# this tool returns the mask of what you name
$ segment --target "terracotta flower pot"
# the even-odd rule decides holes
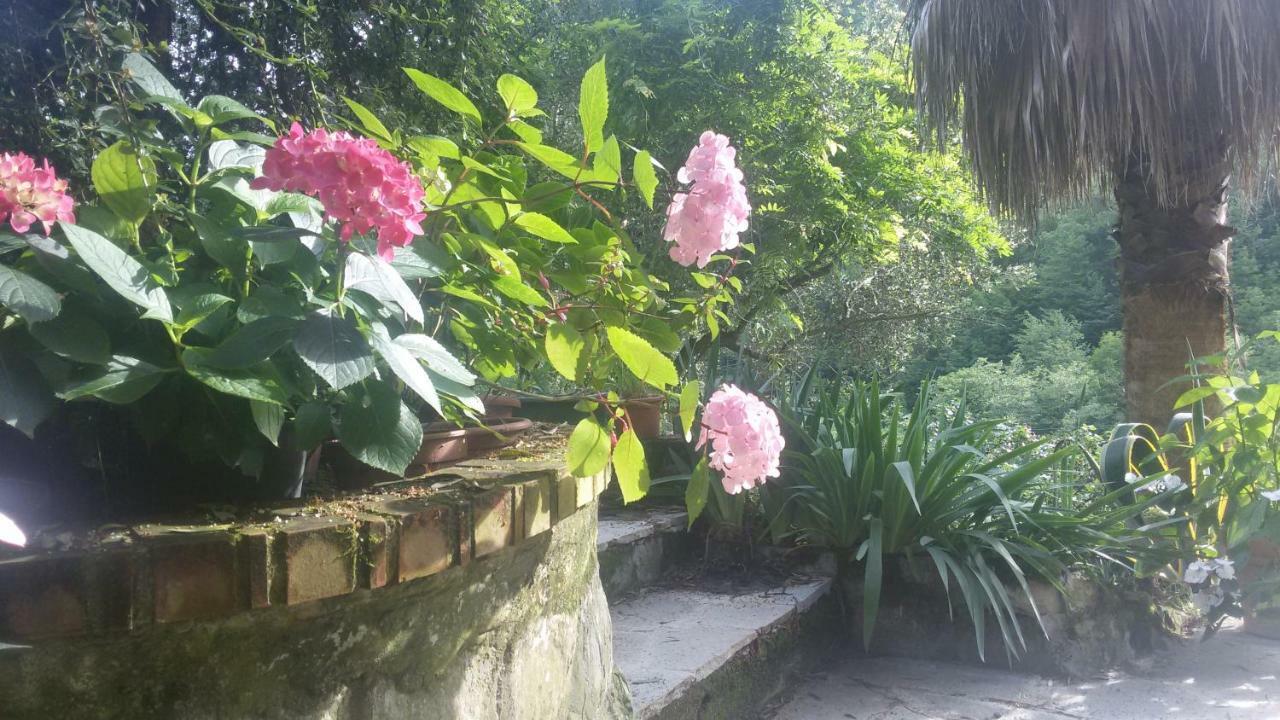
[[[661,433],[661,424],[664,399],[660,396],[643,397],[624,400],[622,405],[626,412],[632,428],[640,440],[650,440],[658,438]]]
[[[419,466],[430,472],[444,466],[453,464],[465,459],[467,452],[466,442],[467,430],[446,422],[425,423],[422,444],[410,467]]]
[[[522,406],[522,402],[519,398],[503,395],[496,395],[490,394],[481,398],[485,408],[485,417],[490,418],[510,418],[514,416],[515,411]]]
[[[508,419],[481,417],[481,424],[466,428],[466,442],[467,454],[473,457],[483,453],[511,445],[533,425],[531,420],[519,418]]]
[[[398,480],[400,476],[365,464],[354,457],[335,439],[325,444],[324,448],[325,458],[332,470],[334,483],[340,490],[364,490],[378,483]]]

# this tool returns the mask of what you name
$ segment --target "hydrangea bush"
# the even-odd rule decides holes
[[[0,156],[0,216],[16,233],[0,236],[0,417],[29,436],[62,402],[95,401],[125,406],[148,439],[181,447],[194,458],[215,457],[246,476],[261,476],[275,448],[305,452],[332,438],[363,464],[402,474],[420,447],[423,419],[481,414],[480,386],[514,376],[518,368],[546,363],[584,391],[586,416],[571,433],[567,461],[574,474],[591,475],[611,466],[627,501],[647,492],[648,468],[625,408],[607,384],[621,368],[657,391],[676,397],[680,381],[671,356],[699,323],[713,324],[741,282],[730,275],[741,259],[722,254],[737,248],[751,208],[729,138],[707,131],[676,177],[690,186],[672,200],[665,235],[676,263],[725,266],[721,274],[693,273],[703,295],[668,301],[664,282],[646,271],[617,207],[634,194],[652,208],[659,180],[648,152],[634,151],[627,172],[619,139],[606,133],[608,90],[603,59],[584,75],[579,104],[582,144],[570,154],[542,141],[536,91],[520,78],[504,74],[496,84],[502,117],[485,118],[470,98],[438,78],[411,68],[404,72],[426,97],[457,114],[463,130],[453,138],[387,128],[370,109],[348,98],[350,131],[293,126],[277,138],[272,123],[232,98],[210,95],[191,105],[142,55],[128,54],[123,65],[132,87],[99,115],[112,142],[92,163],[93,188],[69,188],[49,167],[21,154]],[[700,440],[709,440],[710,464],[736,492],[776,475],[781,441],[773,413],[756,398],[722,388],[709,405]],[[689,439],[702,388],[694,381],[678,391],[682,424]],[[72,192],[88,199],[73,211]],[[44,236],[26,232],[40,221]]]

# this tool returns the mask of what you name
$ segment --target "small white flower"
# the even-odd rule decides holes
[[[1262,491],[1261,493],[1262,497],[1270,501],[1275,502],[1280,502],[1280,488],[1272,491]]]
[[[1200,560],[1196,560],[1188,565],[1183,578],[1186,583],[1194,585],[1206,581],[1212,572],[1212,567],[1207,563]]]
[[[1133,484],[1139,482],[1142,478],[1135,473],[1131,472],[1127,472],[1125,475],[1125,482],[1129,484]]]
[[[1235,578],[1235,573],[1233,561],[1225,557],[1221,557],[1213,560],[1213,573],[1223,580],[1231,580]]]

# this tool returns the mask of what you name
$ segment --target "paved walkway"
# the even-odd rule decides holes
[[[774,716],[774,720],[1179,720],[1280,720],[1280,642],[1256,638],[1229,627],[1207,643],[1189,643],[1155,659],[1148,669],[1091,682],[1065,683],[990,669],[900,658],[856,658],[808,680]]]

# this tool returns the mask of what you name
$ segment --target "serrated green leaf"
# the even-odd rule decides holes
[[[217,346],[201,358],[202,362],[211,367],[225,369],[242,369],[261,363],[293,340],[300,324],[296,319],[276,316],[258,319],[239,328]]]
[[[343,447],[357,459],[372,467],[396,474],[403,474],[420,449],[422,441],[422,424],[401,400],[397,391],[386,383],[372,383],[341,407],[338,414],[338,437]]]
[[[32,437],[38,427],[56,408],[55,398],[38,370],[30,360],[15,353],[6,353],[0,347],[0,420],[13,427],[28,437]]]
[[[46,284],[22,272],[0,263],[0,306],[7,307],[28,323],[39,323],[54,319],[61,312],[61,301],[57,293]]]
[[[111,403],[126,404],[134,402],[152,390],[170,370],[160,368],[133,357],[116,355],[100,373],[86,381],[69,385],[58,396],[69,401],[88,396],[97,397]]]
[[[255,424],[261,434],[275,446],[279,446],[279,437],[284,421],[284,410],[279,404],[263,402],[256,400],[250,400],[251,414]]]
[[[265,159],[266,150],[258,145],[248,144],[243,144],[230,140],[222,140],[211,143],[207,152],[208,166],[211,171],[233,168],[239,168],[256,171],[261,168]]]
[[[294,430],[294,439],[298,447],[307,449],[316,448],[332,435],[332,422],[331,411],[328,405],[322,402],[313,400],[305,403],[299,407],[296,413],[293,426]]]
[[[623,327],[611,326],[606,329],[606,334],[611,347],[625,366],[641,381],[661,389],[677,384],[679,380],[673,361],[646,341]]]
[[[492,286],[503,295],[518,302],[535,307],[550,307],[547,298],[532,287],[509,275],[501,275],[491,279]]]
[[[622,434],[613,450],[612,463],[615,475],[625,503],[631,503],[644,497],[648,492],[650,485],[650,475],[642,443],[632,429],[628,428]]]
[[[141,89],[144,95],[152,96],[166,99],[177,105],[185,106],[185,101],[182,95],[163,74],[158,71],[143,55],[132,51],[126,55],[122,63],[122,69],[128,78]]]
[[[383,328],[377,327],[370,337],[374,349],[396,376],[402,381],[439,414],[444,415],[439,395],[430,377],[417,358],[406,348],[393,342]]]
[[[47,348],[62,357],[87,364],[104,365],[111,360],[110,341],[106,331],[97,323],[84,315],[64,313],[55,319],[29,326],[28,330],[33,337]]]
[[[685,501],[688,518],[688,527],[691,527],[701,514],[706,506],[709,493],[711,480],[706,457],[704,455],[695,467],[686,486]]]
[[[482,125],[482,119],[478,110],[469,98],[445,81],[439,78],[412,68],[403,68],[404,71],[422,92],[448,109],[458,113],[472,120],[478,125]]]
[[[150,158],[138,154],[129,142],[121,140],[103,150],[95,159],[91,168],[93,187],[102,200],[116,215],[135,226],[139,225],[151,210],[158,181],[155,164]]]
[[[701,395],[701,382],[694,380],[685,384],[681,392],[679,402],[679,413],[686,442],[690,442],[692,438],[692,431]]]
[[[579,364],[585,344],[583,337],[577,329],[567,323],[557,323],[548,327],[544,341],[544,345],[548,360],[554,369],[570,381],[577,381]]]
[[[424,312],[420,301],[393,266],[379,257],[353,252],[347,256],[345,268],[345,280],[348,288],[360,290],[387,304],[397,308],[420,325],[424,322]]]
[[[196,110],[206,115],[210,120],[211,125],[215,126],[236,120],[245,119],[260,119],[258,113],[231,98],[220,95],[208,95],[199,101]]]
[[[603,58],[588,69],[584,75],[580,85],[579,114],[582,126],[585,145],[587,152],[593,152],[600,149],[604,142],[603,129],[608,114],[609,104],[605,59]]]
[[[593,418],[585,418],[577,424],[569,439],[566,460],[570,473],[577,477],[592,476],[602,471],[608,466],[610,455],[610,434]]]
[[[633,165],[633,181],[640,192],[647,206],[652,209],[654,201],[654,195],[658,182],[650,153],[641,149],[635,155]]]
[[[598,182],[617,183],[621,177],[622,171],[621,149],[616,136],[610,135],[597,152],[593,162],[593,180]]]
[[[84,262],[115,291],[123,297],[146,310],[144,317],[157,319],[167,323],[173,323],[172,308],[163,290],[144,267],[113,243],[95,232],[72,224],[62,223],[61,227],[68,240]]]
[[[432,337],[421,334],[410,334],[406,333],[396,337],[393,342],[409,351],[417,359],[425,363],[429,370],[454,382],[466,386],[472,386],[477,377],[463,365],[450,351]]]
[[[536,212],[525,212],[515,217],[513,222],[517,226],[538,237],[554,242],[564,244],[577,244],[577,240],[562,227],[551,218]]]
[[[518,142],[517,146],[549,169],[571,179],[577,179],[582,173],[584,169],[579,163],[577,159],[560,150],[549,146],[524,142]]]
[[[210,352],[199,348],[187,348],[182,355],[184,368],[189,375],[210,388],[225,394],[263,402],[283,405],[288,403],[288,395],[273,368],[268,362],[247,368],[235,369],[227,369],[215,367],[206,362]]]
[[[293,346],[295,351],[303,361],[333,389],[342,389],[362,380],[374,372],[375,365],[371,348],[351,320],[331,314],[317,313],[307,318],[294,337]]]
[[[535,108],[538,100],[537,92],[529,83],[515,75],[503,74],[497,79],[497,88],[507,110],[509,117],[517,117],[526,111]]]
[[[361,104],[347,97],[342,97],[345,103],[358,118],[366,132],[376,138],[391,142],[392,134],[376,116],[373,112]]]

